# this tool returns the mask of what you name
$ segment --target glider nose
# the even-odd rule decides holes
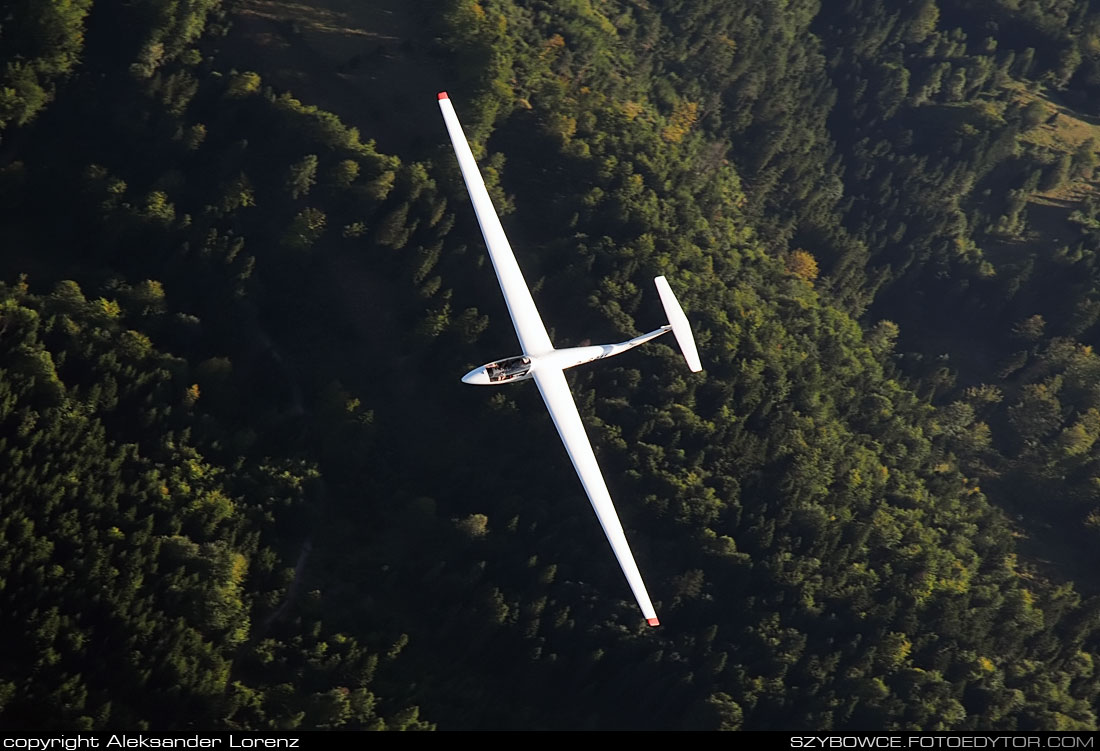
[[[490,380],[485,367],[481,366],[472,370],[462,377],[462,382],[473,385],[490,385]]]

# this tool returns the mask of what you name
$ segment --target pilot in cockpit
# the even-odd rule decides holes
[[[526,370],[530,364],[530,358],[525,356],[516,358],[508,364],[506,371],[506,375],[511,376],[520,374]]]

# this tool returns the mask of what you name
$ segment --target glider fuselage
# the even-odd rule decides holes
[[[521,355],[494,361],[473,369],[461,378],[464,383],[475,385],[499,385],[531,379],[537,370],[543,368],[562,370],[621,353],[659,336],[672,329],[667,325],[656,330],[627,341],[613,344],[597,345],[558,349],[553,349],[541,355]]]

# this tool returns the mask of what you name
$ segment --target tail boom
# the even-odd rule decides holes
[[[557,349],[539,359],[551,362],[556,367],[566,369],[579,365],[620,354],[643,344],[672,330],[668,324],[658,329],[636,337],[627,341],[612,344],[596,345]]]

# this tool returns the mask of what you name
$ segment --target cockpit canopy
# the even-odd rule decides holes
[[[490,383],[498,383],[523,378],[529,374],[531,367],[531,358],[522,355],[489,363],[484,366],[489,379]]]

